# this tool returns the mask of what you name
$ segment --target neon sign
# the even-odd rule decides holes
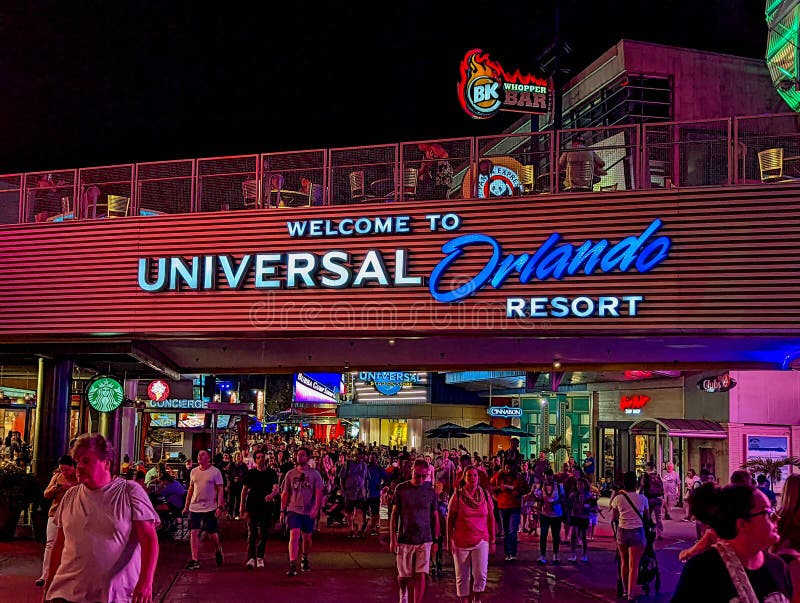
[[[516,407],[500,406],[502,407],[489,407],[487,410],[487,414],[491,417],[516,418],[522,417],[523,413],[522,408]]]
[[[466,113],[477,120],[491,117],[499,111],[509,111],[536,114],[545,114],[549,109],[550,88],[546,79],[529,74],[522,75],[518,69],[512,74],[507,73],[499,63],[490,59],[488,53],[483,53],[481,49],[473,49],[467,52],[460,65],[460,80],[458,84],[458,96],[460,104]]]
[[[148,397],[152,400],[158,402],[169,398],[170,390],[169,386],[164,380],[155,380],[149,384],[147,389]]]
[[[708,393],[720,393],[729,391],[738,383],[728,375],[730,374],[726,373],[722,375],[700,379],[697,383],[697,388]]]
[[[553,232],[541,245],[523,253],[505,253],[502,244],[492,236],[480,233],[462,234],[447,241],[441,246],[442,257],[427,276],[413,274],[411,252],[403,247],[392,250],[367,249],[358,258],[346,250],[334,249],[319,253],[299,250],[246,253],[238,259],[226,254],[183,257],[139,258],[138,263],[138,285],[147,292],[215,290],[224,287],[236,291],[248,286],[258,289],[338,289],[376,286],[380,288],[421,287],[427,285],[431,297],[438,302],[448,304],[460,302],[474,296],[487,286],[500,290],[510,278],[526,286],[534,281],[560,280],[569,276],[631,272],[647,273],[667,259],[671,246],[670,237],[657,235],[663,221],[655,218],[640,234],[628,236],[615,243],[602,239],[571,243],[563,241],[559,232]],[[615,296],[600,295],[596,297],[510,297],[506,299],[506,318],[544,317],[636,317],[644,297],[640,295]],[[330,220],[304,220],[287,222],[288,235],[293,238],[368,235],[385,232],[412,233],[414,227],[405,216]],[[463,219],[457,214],[426,214],[429,230],[457,231]],[[476,251],[491,255],[477,270],[466,251]],[[387,262],[386,255],[393,256],[393,262]]]
[[[620,400],[619,408],[625,412],[625,414],[640,414],[641,410],[650,400],[650,396],[639,394],[629,396],[622,396]]]
[[[372,385],[380,393],[388,396],[395,395],[405,386],[412,386],[421,382],[421,378],[419,374],[415,372],[405,372],[387,371],[385,372],[360,372],[358,376],[358,380]]]

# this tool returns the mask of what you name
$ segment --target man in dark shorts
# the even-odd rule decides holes
[[[246,564],[247,569],[263,568],[266,544],[270,529],[270,522],[274,523],[273,514],[273,503],[280,495],[278,486],[279,480],[277,473],[266,465],[266,453],[262,450],[257,450],[254,454],[255,467],[247,471],[244,476],[239,513],[240,517],[246,521],[248,526],[248,560]]]
[[[438,498],[431,484],[426,481],[429,473],[432,469],[424,459],[418,458],[414,463],[412,470],[412,479],[398,485],[395,490],[390,521],[390,551],[397,554],[398,579],[401,603],[421,603],[425,588],[425,574],[429,573],[431,551],[435,552],[435,541],[439,538],[441,529],[438,510]]]
[[[190,483],[183,512],[189,514],[190,526],[190,539],[191,559],[185,568],[192,570],[199,569],[200,532],[201,528],[206,532],[216,548],[215,558],[217,566],[221,566],[223,562],[223,554],[219,538],[217,518],[225,513],[222,473],[211,464],[211,457],[208,451],[200,450],[198,454],[198,466],[193,469],[190,474]]]
[[[281,522],[285,521],[290,532],[289,549],[290,568],[286,575],[292,577],[297,575],[297,564],[302,539],[302,554],[301,567],[302,571],[310,571],[308,556],[311,547],[315,521],[319,514],[323,493],[323,481],[320,473],[307,465],[312,453],[308,448],[302,447],[297,450],[295,467],[287,472],[284,478],[281,496]]]
[[[380,501],[381,491],[384,485],[388,484],[388,473],[377,462],[377,454],[373,453],[369,454],[368,473],[368,495],[366,504],[369,512],[369,524],[368,533],[371,535],[377,535],[377,528],[380,517]]]

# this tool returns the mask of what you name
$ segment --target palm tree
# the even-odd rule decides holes
[[[563,443],[563,435],[552,438],[549,444],[545,450],[546,454],[553,457],[555,459],[557,454],[560,450],[564,450],[568,452],[572,449],[570,447]]]
[[[770,489],[773,489],[774,484],[780,481],[782,468],[787,466],[794,467],[800,467],[800,459],[796,456],[789,456],[782,458],[774,459],[762,457],[758,457],[750,459],[741,465],[740,468],[748,470],[753,475],[760,474],[764,474],[769,480]]]

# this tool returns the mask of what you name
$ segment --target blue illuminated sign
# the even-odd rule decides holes
[[[639,234],[626,237],[616,243],[601,239],[572,244],[564,241],[559,233],[554,232],[536,248],[524,253],[505,253],[500,242],[488,234],[472,233],[456,236],[441,246],[442,257],[427,277],[413,274],[409,266],[411,255],[408,249],[400,248],[389,251],[366,249],[357,259],[347,250],[334,249],[319,253],[303,251],[247,253],[238,258],[226,254],[183,257],[139,258],[138,263],[138,283],[141,290],[152,293],[186,290],[197,291],[215,290],[222,286],[235,291],[248,285],[256,289],[337,289],[371,287],[390,288],[427,286],[433,299],[444,304],[457,303],[476,295],[486,286],[500,290],[510,278],[525,286],[535,281],[559,280],[571,276],[629,272],[648,273],[668,258],[672,243],[670,237],[657,235],[663,224],[657,217]],[[565,318],[637,316],[644,297],[640,295],[599,295],[574,297],[558,296],[510,297],[506,299],[506,318],[550,317]],[[287,221],[288,236],[292,238],[344,237],[412,233],[414,226],[409,215]],[[425,215],[429,231],[455,232],[463,225],[461,216],[454,213]],[[467,251],[491,255],[483,266],[474,269],[474,254]],[[448,288],[447,282],[457,283]]]
[[[629,236],[611,247],[606,238],[595,243],[589,239],[577,248],[571,244],[556,245],[561,236],[554,232],[532,255],[527,253],[503,256],[502,247],[494,238],[483,234],[466,234],[449,241],[442,246],[442,252],[448,255],[432,271],[429,281],[430,294],[439,302],[448,303],[460,301],[475,294],[487,284],[498,290],[513,272],[518,272],[520,283],[526,284],[534,278],[543,281],[552,278],[558,280],[582,270],[584,274],[591,275],[599,268],[603,274],[617,269],[625,273],[634,266],[639,273],[647,273],[666,258],[672,242],[667,236],[661,236],[652,241],[646,242],[662,225],[661,219],[654,219],[639,237]],[[451,291],[440,291],[440,283],[464,253],[465,248],[478,245],[491,247],[492,257],[482,269],[470,280]]]
[[[415,372],[406,372],[387,371],[383,372],[359,372],[358,379],[368,384],[372,384],[377,391],[382,394],[388,396],[395,395],[401,390],[403,386],[412,386],[421,382],[419,374]]]
[[[501,407],[490,407],[487,409],[487,413],[490,417],[513,418],[518,418],[522,417],[523,413],[522,408],[514,407],[503,406]]]

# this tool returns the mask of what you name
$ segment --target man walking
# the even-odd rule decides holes
[[[382,489],[389,481],[387,473],[377,462],[377,454],[373,453],[369,454],[368,475],[368,495],[366,505],[370,515],[368,531],[369,535],[378,535],[377,529],[380,518],[380,497]]]
[[[518,535],[521,517],[522,497],[530,491],[526,481],[519,477],[513,465],[505,463],[503,469],[491,477],[490,481],[500,514],[504,538],[505,561],[516,561],[518,552]]]
[[[208,451],[202,449],[198,454],[198,466],[193,469],[190,474],[190,483],[183,512],[189,514],[190,526],[190,541],[191,559],[185,568],[195,570],[201,568],[198,559],[200,547],[200,532],[201,528],[206,532],[216,548],[215,558],[217,566],[221,566],[223,562],[223,555],[218,532],[218,517],[224,514],[225,507],[224,503],[223,480],[221,472],[215,467],[211,465],[211,457]]]
[[[425,459],[419,458],[413,464],[411,480],[399,484],[395,489],[394,502],[390,518],[390,552],[397,554],[398,581],[400,592],[400,603],[421,603],[425,589],[425,575],[429,572],[431,551],[435,546],[434,542],[439,538],[441,529],[438,510],[438,498],[434,490],[426,480],[431,468]]]
[[[681,482],[679,475],[675,469],[674,463],[671,462],[667,464],[667,471],[662,474],[662,479],[664,490],[665,506],[664,519],[671,520],[670,510],[674,508],[678,502]]]
[[[245,473],[239,511],[239,516],[248,523],[248,560],[246,564],[247,569],[263,568],[266,544],[268,539],[270,528],[270,522],[274,523],[273,512],[273,503],[280,495],[278,486],[279,480],[277,473],[266,465],[266,453],[262,450],[257,450],[254,454],[254,468],[250,469]]]
[[[350,530],[350,538],[356,538],[363,533],[366,528],[366,501],[368,493],[368,469],[361,452],[356,450],[352,453],[351,458],[346,461],[342,468],[340,479],[340,485],[344,500],[344,510]],[[356,515],[357,510],[361,511],[363,520],[360,529]]]
[[[290,577],[296,576],[302,541],[302,553],[301,568],[303,572],[311,570],[308,557],[311,547],[315,521],[319,514],[323,493],[323,481],[320,473],[307,465],[312,455],[308,448],[302,447],[296,451],[296,466],[285,474],[281,496],[281,521],[285,523],[290,532],[289,549],[290,568],[286,575]]]
[[[656,539],[662,540],[663,528],[662,514],[663,508],[664,486],[661,478],[655,469],[655,464],[652,462],[647,462],[647,472],[641,475],[641,492],[648,498],[648,508],[656,525]]]

